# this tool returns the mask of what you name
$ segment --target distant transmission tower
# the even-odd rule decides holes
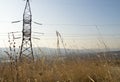
[[[20,60],[25,57],[26,58],[35,60],[34,59],[32,45],[31,36],[32,26],[31,28],[32,22],[32,15],[31,11],[30,4],[29,0],[27,0],[26,3],[26,4],[23,15],[23,23],[22,36],[22,41],[20,51],[20,55],[19,56]]]

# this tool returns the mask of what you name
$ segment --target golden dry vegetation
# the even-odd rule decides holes
[[[117,60],[105,61],[107,60],[97,58],[91,59],[88,58],[84,59],[78,56],[72,56],[58,57],[56,56],[52,58],[52,59],[46,56],[43,56],[43,57],[36,59],[35,62],[29,61],[29,62],[25,59],[21,62],[18,61],[14,62],[7,62],[1,63],[0,68],[0,82],[119,82],[120,80],[120,63],[119,59]]]

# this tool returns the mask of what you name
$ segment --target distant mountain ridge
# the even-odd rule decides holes
[[[109,50],[105,49],[107,50],[103,49],[66,49],[66,50],[68,54],[71,53],[81,54],[82,52],[82,54],[85,53],[97,53],[104,52],[109,53],[107,52],[112,53],[119,53],[120,51],[120,49],[107,49]],[[55,48],[39,47],[38,48],[36,47],[33,48],[34,54],[44,54],[49,55],[56,54],[58,50]],[[6,53],[4,51],[10,52],[9,48],[0,48],[0,53],[1,55]],[[65,49],[61,48],[60,49],[61,54],[66,54],[65,51]],[[16,48],[16,52],[19,52],[19,50],[20,49]],[[14,52],[14,51],[13,50],[13,52]]]

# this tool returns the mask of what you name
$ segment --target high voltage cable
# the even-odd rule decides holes
[[[67,37],[71,36],[69,37],[74,36],[99,36],[96,34],[61,34],[64,36],[69,36]],[[102,34],[105,36],[119,36],[120,34]],[[45,34],[45,36],[55,36],[55,34],[50,35],[48,32],[49,35]],[[7,34],[5,35],[1,35],[0,33],[0,36],[9,36]],[[37,35],[32,35],[35,36],[39,36]],[[20,36],[19,34],[18,36]]]
[[[98,24],[88,25],[76,24],[41,24],[44,25],[57,26],[62,26],[60,25],[65,26],[95,26],[93,27],[100,26],[120,26],[120,24]]]
[[[90,34],[92,33],[86,34],[74,34],[70,33],[72,34],[68,33],[70,34],[64,33],[62,33],[62,35],[69,36],[76,36],[81,35],[79,36],[84,35],[88,35],[86,36],[91,35],[98,35],[96,34]],[[44,36],[49,36],[47,35],[52,36],[57,35],[54,33],[44,33]],[[109,36],[116,36],[120,35],[120,34],[104,34],[102,35]],[[8,36],[7,32],[6,34],[4,33],[3,33],[0,33],[0,36]],[[21,36],[21,34],[17,34],[15,35]],[[37,35],[33,34],[35,35],[32,36],[39,36]],[[42,35],[41,34],[41,36],[42,36]]]
[[[80,26],[120,26],[120,24],[116,23],[118,24],[82,24],[84,25],[80,24],[53,24],[41,23],[43,25],[56,25],[54,26],[59,25],[69,26],[73,25],[72,26],[74,25],[77,26],[75,25]],[[11,23],[11,21],[0,21],[0,23]]]

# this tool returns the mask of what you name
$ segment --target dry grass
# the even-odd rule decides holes
[[[119,82],[120,80],[120,67],[114,63],[115,64],[107,63],[107,65],[103,59],[102,62],[98,60],[94,60],[82,59],[79,57],[67,57],[64,59],[57,57],[52,58],[54,59],[50,59],[47,57],[43,57],[39,59],[38,59],[34,62],[29,63],[26,61],[22,62],[5,63],[1,63],[0,68],[0,82]],[[120,62],[120,61],[116,61],[119,62]]]

